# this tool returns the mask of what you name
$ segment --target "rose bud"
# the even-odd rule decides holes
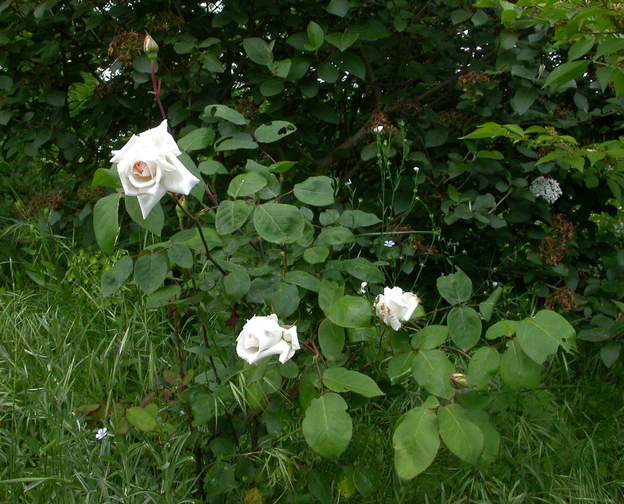
[[[159,48],[158,44],[155,41],[148,33],[146,33],[143,44],[143,50],[150,60],[151,61],[156,61]]]
[[[468,388],[469,384],[468,379],[465,374],[459,373],[453,373],[450,377],[450,381],[453,388],[458,389],[464,389]]]

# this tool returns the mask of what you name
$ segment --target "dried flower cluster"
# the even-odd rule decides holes
[[[140,54],[143,50],[144,35],[136,32],[126,31],[123,28],[119,27],[108,47],[108,55],[117,59],[125,66],[130,66],[135,55]]]
[[[544,238],[541,243],[539,249],[540,257],[543,263],[551,266],[555,266],[562,263],[568,248],[568,243],[574,239],[576,234],[574,225],[562,214],[558,214],[553,217],[552,224],[552,230],[553,236]]]
[[[458,85],[461,89],[466,90],[470,88],[475,87],[482,85],[489,84],[491,80],[490,76],[483,72],[467,72],[467,73],[460,75],[457,80]]]
[[[556,310],[558,306],[562,312],[571,312],[578,309],[578,305],[575,293],[573,289],[567,287],[558,289],[554,292],[548,295],[545,301],[545,307],[551,310]]]
[[[34,196],[26,202],[25,206],[18,211],[23,218],[28,218],[33,216],[43,210],[56,210],[65,200],[64,194],[60,191],[51,191],[46,193]]]

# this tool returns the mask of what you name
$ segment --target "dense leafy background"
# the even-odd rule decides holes
[[[131,299],[147,317],[157,317],[172,339],[167,360],[156,362],[146,318],[140,337],[122,331],[114,338],[145,343],[145,359],[126,363],[123,388],[84,387],[65,407],[91,424],[105,423],[117,432],[114,442],[148,440],[156,454],[171,449],[189,455],[188,492],[196,498],[330,502],[332,495],[374,501],[445,495],[433,473],[403,484],[429,467],[444,470],[439,458],[474,464],[484,473],[513,480],[514,469],[497,469],[497,452],[510,459],[506,441],[534,446],[553,396],[525,389],[568,386],[582,370],[593,369],[598,379],[617,384],[624,312],[624,233],[620,210],[624,183],[623,106],[624,10],[620,3],[399,1],[103,2],[6,0],[0,4],[0,206],[3,217],[0,275],[10,290],[42,287],[64,297],[79,289],[104,314],[125,312]],[[135,200],[120,195],[108,158],[132,134],[154,126],[162,120],[152,92],[152,67],[141,48],[145,31],[160,45],[156,73],[170,126],[183,152],[183,163],[203,179],[184,205],[194,221],[168,198],[144,221]],[[233,353],[232,340],[246,317],[270,311],[297,324],[307,345],[291,365],[243,369]],[[396,285],[420,294],[424,308],[416,324],[391,337],[370,320],[370,301],[383,285]],[[544,174],[558,181],[564,195],[552,205],[532,194],[531,183]],[[12,463],[4,478],[18,485],[24,472],[15,443],[3,456]],[[213,258],[226,271],[223,277],[207,258],[193,222],[200,222]],[[593,418],[591,405],[564,397],[580,407],[576,414]],[[618,463],[597,472],[622,474]],[[369,282],[369,294],[359,294],[360,281]],[[168,471],[166,456],[152,470]],[[21,421],[12,413],[13,439]],[[550,437],[553,458],[561,439]],[[35,471],[24,484],[40,485]],[[484,498],[503,502],[493,491]],[[172,412],[184,410],[188,423]],[[323,430],[328,411],[332,428]],[[102,274],[96,285],[86,279]]]

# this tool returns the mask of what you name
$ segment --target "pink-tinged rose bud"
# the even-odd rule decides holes
[[[450,377],[450,381],[453,388],[458,389],[465,389],[469,387],[468,378],[464,374],[460,373],[453,373]]]
[[[155,41],[148,33],[146,33],[143,44],[143,51],[148,57],[152,62],[156,60],[159,48],[158,44]]]

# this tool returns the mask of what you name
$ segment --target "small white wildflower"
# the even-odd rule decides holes
[[[101,440],[105,439],[108,435],[108,431],[106,427],[104,427],[98,429],[96,435],[96,439],[101,441]]]
[[[414,165],[413,170],[417,175],[419,173],[420,167],[416,166],[415,167]]]
[[[552,204],[558,200],[563,194],[559,183],[554,179],[549,177],[539,176],[531,183],[530,190],[533,195],[537,198],[541,197],[550,204]]]
[[[364,294],[366,292],[367,284],[368,286],[367,282],[362,282],[360,288],[359,292],[362,294]]]
[[[394,247],[395,246],[395,242],[392,240],[385,240],[384,242],[384,246],[390,248]]]
[[[495,281],[492,281],[491,283],[492,287],[496,287],[495,288],[499,285],[499,282]]]
[[[350,178],[345,182],[345,186],[349,186],[353,183],[352,182]]]
[[[382,133],[384,129],[383,125],[378,125],[373,128],[374,133],[378,134]]]

